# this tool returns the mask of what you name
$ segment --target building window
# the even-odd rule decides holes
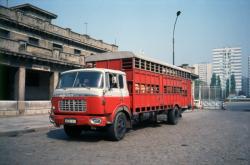
[[[39,39],[31,37],[29,37],[29,42],[30,44],[38,46],[39,44]]]
[[[6,30],[2,29],[0,29],[0,37],[9,38],[10,38],[10,32]]]
[[[59,44],[53,43],[53,49],[55,49],[62,50],[63,48],[63,46]]]
[[[78,49],[74,49],[74,54],[78,55],[81,54],[81,50]]]
[[[20,43],[19,50],[19,51],[23,51],[26,50],[27,42],[25,41],[19,40],[19,45]]]

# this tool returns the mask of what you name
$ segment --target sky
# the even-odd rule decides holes
[[[175,64],[180,65],[185,63],[190,65],[203,62],[212,62],[212,49],[216,48],[231,47],[242,47],[242,56],[243,74],[247,75],[247,57],[250,56],[250,0],[8,0],[8,6],[10,7],[25,3],[29,3],[58,15],[57,19],[53,20],[53,24],[72,29],[72,31],[86,34],[86,22],[87,24],[87,34],[96,39],[100,39],[107,43],[119,45],[119,51],[132,51],[136,53],[143,53],[147,56],[172,64],[172,43],[174,22],[176,18],[176,11],[182,12],[177,21],[175,32]],[[0,0],[0,4],[6,6],[7,0]]]

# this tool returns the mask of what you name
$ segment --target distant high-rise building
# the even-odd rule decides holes
[[[210,85],[210,83],[212,75],[212,64],[210,63],[202,63],[198,64],[194,64],[193,67],[195,68],[195,72],[194,73],[198,75],[199,75],[199,79],[204,82],[208,85]]]
[[[242,79],[242,75],[241,56],[241,48],[239,47],[229,48],[231,47],[227,47],[225,48],[221,48],[213,49],[213,73],[220,76],[222,89],[225,89],[226,87],[226,83],[227,79],[229,79],[231,75],[234,75],[235,77],[235,83],[236,81],[235,87],[237,94],[242,88],[242,82],[241,84]]]
[[[249,92],[249,87],[248,89],[249,81],[248,77],[242,76],[242,92],[239,94],[247,96]]]

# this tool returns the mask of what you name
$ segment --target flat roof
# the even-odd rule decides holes
[[[46,17],[50,19],[54,19],[57,18],[57,15],[50,12],[42,9],[33,5],[32,5],[28,3],[24,4],[23,4],[11,7],[11,9],[19,10],[23,11],[28,10],[32,11],[32,10],[37,12],[41,14],[46,16]]]

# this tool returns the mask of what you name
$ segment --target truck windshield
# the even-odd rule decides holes
[[[62,74],[59,81],[58,88],[72,88],[76,87],[91,88],[102,88],[103,86],[103,75],[101,72],[91,71],[84,71],[80,72],[74,72],[66,73]]]

